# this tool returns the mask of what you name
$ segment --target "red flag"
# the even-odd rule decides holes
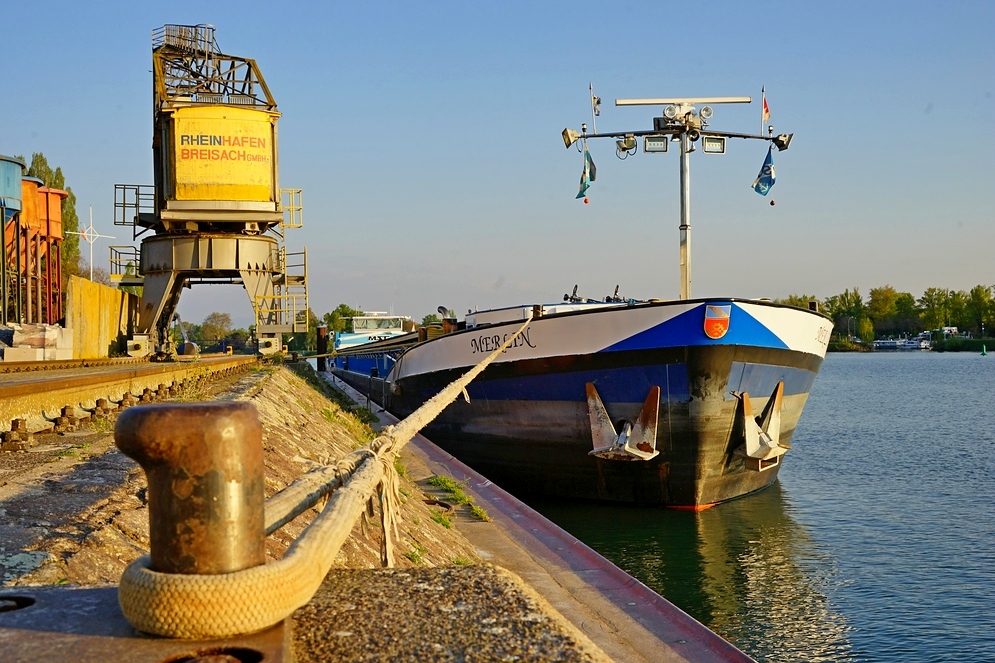
[[[765,86],[762,90],[762,124],[766,124],[770,119],[770,113],[768,104],[766,99],[765,92]]]

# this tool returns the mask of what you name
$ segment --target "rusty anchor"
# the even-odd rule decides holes
[[[603,459],[627,461],[648,461],[660,454],[656,447],[658,416],[661,390],[659,386],[651,387],[635,423],[624,421],[620,432],[615,429],[601,398],[594,384],[589,382],[586,386],[587,400],[594,448],[589,454]]]
[[[739,412],[745,439],[744,444],[735,450],[735,454],[744,457],[747,467],[757,471],[765,471],[778,465],[781,457],[787,452],[787,448],[780,446],[779,441],[784,389],[784,381],[779,381],[759,416],[755,416],[748,392],[732,393],[742,402]]]

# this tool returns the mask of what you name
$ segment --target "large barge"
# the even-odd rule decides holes
[[[468,387],[466,397],[451,404],[425,431],[436,444],[505,486],[551,495],[701,508],[763,488],[774,480],[824,356],[832,322],[818,312],[761,301],[707,299],[666,302],[597,303],[520,307],[469,315],[453,332],[419,343],[415,334],[356,348],[337,355],[334,373],[397,416],[404,417],[492,351],[532,315],[532,319],[504,353]],[[751,455],[746,445],[750,420],[772,442]],[[647,411],[656,421],[652,439],[637,440],[639,420]],[[344,368],[361,356],[379,364],[369,373]],[[626,442],[632,450],[647,443],[656,454],[648,460],[626,453]],[[763,429],[763,415],[780,416],[778,430]],[[604,448],[624,431],[631,430],[614,452]],[[729,315],[716,324],[713,312]],[[599,400],[608,420],[599,419]],[[657,404],[645,407],[653,393]]]

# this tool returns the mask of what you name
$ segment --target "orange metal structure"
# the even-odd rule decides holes
[[[21,181],[21,210],[4,227],[6,273],[16,275],[7,294],[9,300],[3,304],[13,310],[13,322],[55,324],[64,316],[64,308],[61,263],[62,242],[64,238],[62,228],[61,202],[69,194],[65,191],[46,187],[40,179],[24,176]]]

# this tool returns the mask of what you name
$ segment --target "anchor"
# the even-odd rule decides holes
[[[783,381],[779,381],[760,416],[755,416],[748,392],[739,393],[732,392],[742,403],[742,416],[745,443],[735,450],[735,454],[744,457],[747,467],[757,471],[765,471],[778,465],[781,457],[788,449],[779,445],[780,426],[784,387]]]
[[[593,383],[588,382],[586,386],[587,400],[594,448],[589,454],[603,459],[624,461],[651,460],[659,454],[656,448],[657,429],[660,397],[660,386],[651,387],[635,424],[627,421],[623,423],[621,432],[617,432]]]

